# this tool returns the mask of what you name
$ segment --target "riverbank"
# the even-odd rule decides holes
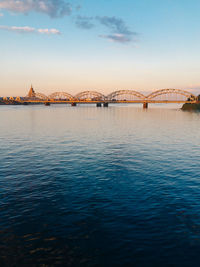
[[[16,101],[0,101],[0,105],[21,105],[24,104]]]
[[[200,111],[200,103],[185,103],[182,107],[181,109],[185,111]]]

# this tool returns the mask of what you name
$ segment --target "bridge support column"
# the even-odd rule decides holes
[[[103,104],[104,107],[108,107],[108,102],[104,103]]]
[[[78,104],[75,103],[71,103],[71,106],[74,107]]]
[[[143,103],[143,108],[146,109],[148,108],[148,103],[146,102]]]
[[[97,103],[96,106],[98,107],[102,107],[101,103]]]
[[[50,103],[49,102],[45,102],[44,105],[46,106],[50,106]]]

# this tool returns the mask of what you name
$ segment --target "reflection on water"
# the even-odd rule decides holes
[[[200,262],[199,250],[200,244],[200,150],[200,113],[187,113],[173,107],[168,108],[154,107],[144,110],[139,106],[111,106],[107,108],[99,108],[88,106],[73,107],[62,105],[48,107],[40,106],[2,106],[0,110],[0,251],[0,266],[198,266]]]

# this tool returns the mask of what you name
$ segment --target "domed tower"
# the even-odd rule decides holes
[[[36,94],[31,84],[31,87],[27,96],[27,97],[31,98],[36,97]]]

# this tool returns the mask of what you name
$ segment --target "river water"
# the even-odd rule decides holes
[[[82,106],[72,107],[64,105],[53,105],[49,107],[38,106],[0,106],[0,266],[154,266],[200,266],[200,113],[184,112],[177,108],[169,106],[157,107],[150,106],[149,110],[143,110],[141,106],[122,105],[98,108],[94,106]]]

